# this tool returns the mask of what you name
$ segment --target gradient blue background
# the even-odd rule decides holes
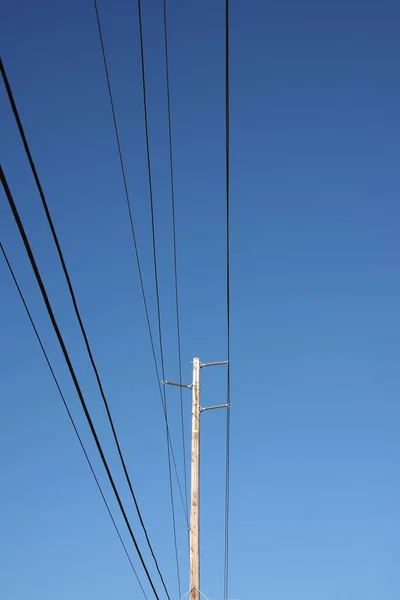
[[[232,151],[232,463],[230,596],[231,600],[396,600],[400,597],[399,334],[400,48],[398,33],[400,10],[397,2],[264,2],[231,3]],[[164,428],[141,299],[92,3],[83,1],[3,0],[0,30],[2,55],[58,232],[150,536],[174,599],[178,598],[173,552]],[[5,266],[1,262],[0,411],[0,597],[5,600],[129,599],[141,596],[78,445]],[[224,212],[224,2],[169,0],[170,56],[184,376],[190,382],[193,355],[205,361],[226,359]],[[136,6],[135,2],[98,0],[152,320],[156,323]],[[0,95],[2,163],[29,235],[71,355],[118,482],[124,486],[95,383],[81,339],[56,254],[3,88]],[[167,378],[178,379],[174,311],[172,245],[161,0],[143,3],[150,128]],[[204,414],[202,450],[202,590],[212,600],[223,600],[224,438],[225,414]],[[0,202],[0,233],[113,508],[115,507],[3,193]],[[224,402],[224,368],[203,372],[203,404]],[[181,471],[179,392],[171,388],[168,398],[172,435]],[[177,497],[179,544],[184,592],[187,588],[186,535],[183,513]],[[190,392],[186,394],[185,426],[190,435]]]

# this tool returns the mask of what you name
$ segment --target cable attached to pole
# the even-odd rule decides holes
[[[169,64],[168,33],[167,20],[167,0],[163,0],[164,41],[165,43],[165,64],[166,80],[167,102],[168,130],[169,146],[170,177],[171,187],[171,208],[172,218],[173,240],[174,270],[175,297],[176,317],[177,339],[178,360],[179,372],[179,382],[182,383],[181,337],[179,302],[178,269],[177,266],[177,246],[176,223],[175,194],[175,186],[172,135],[171,110]],[[180,386],[180,400],[181,422],[182,444],[184,471],[184,483],[186,506],[186,510],[189,515],[188,498],[187,470],[186,445],[184,423],[183,396],[183,390]]]
[[[224,600],[228,600],[229,582],[229,520],[230,498],[230,417],[231,395],[230,358],[230,347],[231,343],[230,334],[230,51],[229,28],[229,0],[225,0],[225,123],[226,185],[226,292],[227,314],[227,352],[228,356],[227,379],[227,402],[226,439],[226,467],[225,490],[225,539],[224,562]]]

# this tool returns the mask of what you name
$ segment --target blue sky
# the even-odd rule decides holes
[[[399,77],[398,7],[395,2],[283,2],[273,5],[257,0],[242,5],[231,0],[232,149],[232,396],[231,599],[316,600],[394,600],[400,596],[399,551],[400,516],[399,443],[399,235]],[[146,524],[173,598],[177,598],[163,422],[142,305],[92,2],[5,2],[0,27],[2,55],[61,242]],[[85,462],[4,264],[0,264],[1,402],[0,594],[6,600],[140,598],[140,593]],[[205,361],[226,359],[224,220],[224,2],[187,3],[169,0],[170,55],[181,310],[183,369],[188,382],[194,355]],[[98,0],[152,320],[156,324],[136,4],[125,0]],[[53,245],[4,91],[0,93],[2,163],[23,219],[86,397],[127,505],[129,499]],[[174,310],[172,248],[161,1],[143,3],[156,228],[160,267],[161,303],[168,379],[178,379]],[[223,598],[224,414],[204,414],[202,449],[202,590],[212,600]],[[113,502],[3,193],[0,202],[0,233],[113,509]],[[203,372],[203,404],[224,402],[224,368]],[[171,388],[168,399],[172,436],[181,467],[179,392]],[[182,511],[177,499],[183,589],[187,589],[186,534]],[[190,426],[190,397],[187,393],[185,420],[187,434]]]

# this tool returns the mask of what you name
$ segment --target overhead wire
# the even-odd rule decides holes
[[[166,80],[167,102],[168,130],[169,146],[170,179],[171,185],[171,207],[172,219],[173,241],[174,269],[175,302],[176,312],[177,345],[179,374],[179,383],[182,383],[181,335],[179,301],[178,271],[177,264],[177,244],[176,223],[174,169],[172,134],[171,109],[170,81],[169,72],[169,49],[168,38],[167,15],[167,0],[163,0],[164,45],[165,47],[165,66]],[[187,468],[186,448],[183,403],[183,390],[180,386],[180,401],[181,423],[182,444],[184,471],[184,484],[187,514],[189,512],[188,501]]]
[[[105,47],[100,17],[96,0],[94,0],[94,5],[101,49],[112,116],[114,130],[117,146],[125,197],[128,209],[129,218],[136,262],[138,271],[141,293],[143,301],[152,354],[154,365],[164,418],[166,422],[166,426],[168,442],[170,449],[179,491],[187,525],[189,521],[181,485],[169,430],[163,398],[163,394],[161,386],[161,379],[158,365],[147,300],[146,296],[137,240],[134,224],[130,196],[128,188],[125,168],[117,121],[109,72]]]
[[[32,251],[28,238],[18,212],[17,208],[1,165],[0,166],[0,178],[3,188],[30,262],[37,282],[41,292],[49,316],[66,362],[87,421],[116,499],[142,565],[155,596],[159,600],[160,600],[153,581],[131,526],[113,477],[95,428],[78,380],[57,321],[54,314],[49,298]],[[171,599],[166,588],[165,588],[168,598]]]
[[[78,306],[75,294],[59,241],[50,212],[31,153],[17,108],[2,60],[0,58],[0,69],[12,109],[20,134],[24,147],[35,181],[52,235],[62,267],[75,312],[97,383],[103,402],[124,473],[135,507],[141,527],[143,531],[155,565],[165,590],[168,596],[168,591],[151,543],[149,537],[132,484],[123,455],[108,403],[87,335]]]
[[[227,407],[226,430],[226,465],[225,488],[225,519],[224,554],[224,600],[228,600],[229,586],[229,527],[230,505],[230,426],[231,386],[230,355],[231,338],[230,327],[231,316],[230,311],[230,50],[229,27],[229,0],[225,0],[225,163],[226,193],[226,297],[227,351],[228,355],[227,376]]]
[[[230,372],[230,187],[230,134],[229,27],[229,0],[225,1],[225,101],[226,123],[226,283],[228,364],[227,391],[226,464],[225,499],[225,547],[224,570],[224,596],[226,600],[228,596],[229,550],[229,499],[230,477],[230,397],[231,393]],[[164,588],[169,599],[168,592],[150,543],[135,497],[100,379],[81,318],[70,279],[47,204],[25,136],[3,65],[0,58],[1,72],[22,139],[50,226],[88,352],[103,399],[120,458],[131,493],[134,499],[139,518]],[[65,346],[25,233],[10,192],[3,171],[0,166],[1,180],[34,271],[53,325],[97,446],[130,533],[154,593],[158,596],[132,532],[95,431]],[[157,257],[148,125],[141,2],[138,0],[144,110],[145,116],[146,145],[150,198],[154,271],[156,290],[157,312],[162,378],[165,379]],[[168,120],[174,258],[175,299],[178,346],[179,374],[181,383],[182,375],[178,283],[176,226],[171,116],[168,51],[166,0],[164,0],[164,27]],[[104,60],[119,154],[133,237],[148,326],[157,375],[159,382],[158,367],[144,287],[133,220],[115,114],[96,0],[94,0]],[[66,403],[27,307],[4,250],[0,243],[1,248],[14,280],[65,406],[116,530],[136,576],[137,574],[111,513]],[[179,564],[177,554],[174,504],[172,488],[171,466],[169,457],[169,473],[178,577],[178,584],[180,588]],[[166,394],[161,393],[167,430],[167,442],[168,454],[173,453],[168,424]],[[185,451],[182,392],[181,390],[181,408],[183,451]],[[187,490],[187,478],[185,469],[186,517],[188,521]],[[175,469],[179,486],[179,479],[174,458]],[[184,455],[184,463],[186,468],[186,460]],[[141,589],[145,593],[138,578]]]
[[[144,52],[143,27],[141,5],[141,0],[137,0],[141,65],[144,118],[146,148],[147,166],[149,193],[152,235],[153,259],[157,312],[157,317],[162,378],[164,382],[165,378],[165,368],[163,342],[161,316],[161,311],[159,285],[158,272],[154,206],[150,147],[149,140],[148,113],[147,106],[146,76]],[[171,466],[170,447],[168,441],[168,428],[167,431],[167,448],[169,477],[170,497],[172,516],[174,543],[177,574],[179,597],[182,595],[181,589],[179,561],[177,543],[176,524],[174,500],[172,481]],[[163,395],[163,400],[166,423],[168,426],[168,416],[166,387],[164,384]]]
[[[52,377],[62,401],[70,422],[78,439],[79,443],[103,501],[118,537],[132,569],[137,581],[146,600],[148,600],[146,593],[134,565],[112,513],[94,469],[76,425],[54,370],[35,323],[13,269],[6,252],[0,241],[0,248],[16,288],[34,332]]]

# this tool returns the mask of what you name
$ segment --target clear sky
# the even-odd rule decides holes
[[[398,33],[400,9],[395,1],[275,2],[231,0],[232,155],[232,447],[230,599],[235,600],[396,600],[400,597],[399,354],[400,350],[399,283],[400,43]],[[150,537],[173,598],[178,600],[168,490],[165,432],[139,288],[92,1],[3,0],[0,24],[1,51],[64,252]],[[142,597],[90,474],[4,263],[0,263],[0,475],[0,597],[5,600],[102,600]],[[224,216],[224,2],[169,0],[171,84],[184,377],[190,382],[192,357],[207,361],[226,359]],[[98,0],[152,320],[156,324],[136,2]],[[111,441],[101,403],[39,199],[3,89],[0,95],[1,159],[93,415],[140,540],[143,544]],[[155,211],[167,377],[178,379],[174,309],[171,222],[161,0],[143,3]],[[202,590],[212,600],[223,598],[224,415],[219,411],[204,414],[202,448]],[[0,233],[112,507],[116,509],[85,424],[82,413],[3,193],[0,197]],[[225,374],[223,369],[203,372],[203,405],[224,402]],[[172,437],[182,475],[179,392],[171,388],[168,398]],[[185,520],[177,497],[179,544],[184,592],[188,589]],[[185,433],[190,429],[190,392],[185,395]]]

